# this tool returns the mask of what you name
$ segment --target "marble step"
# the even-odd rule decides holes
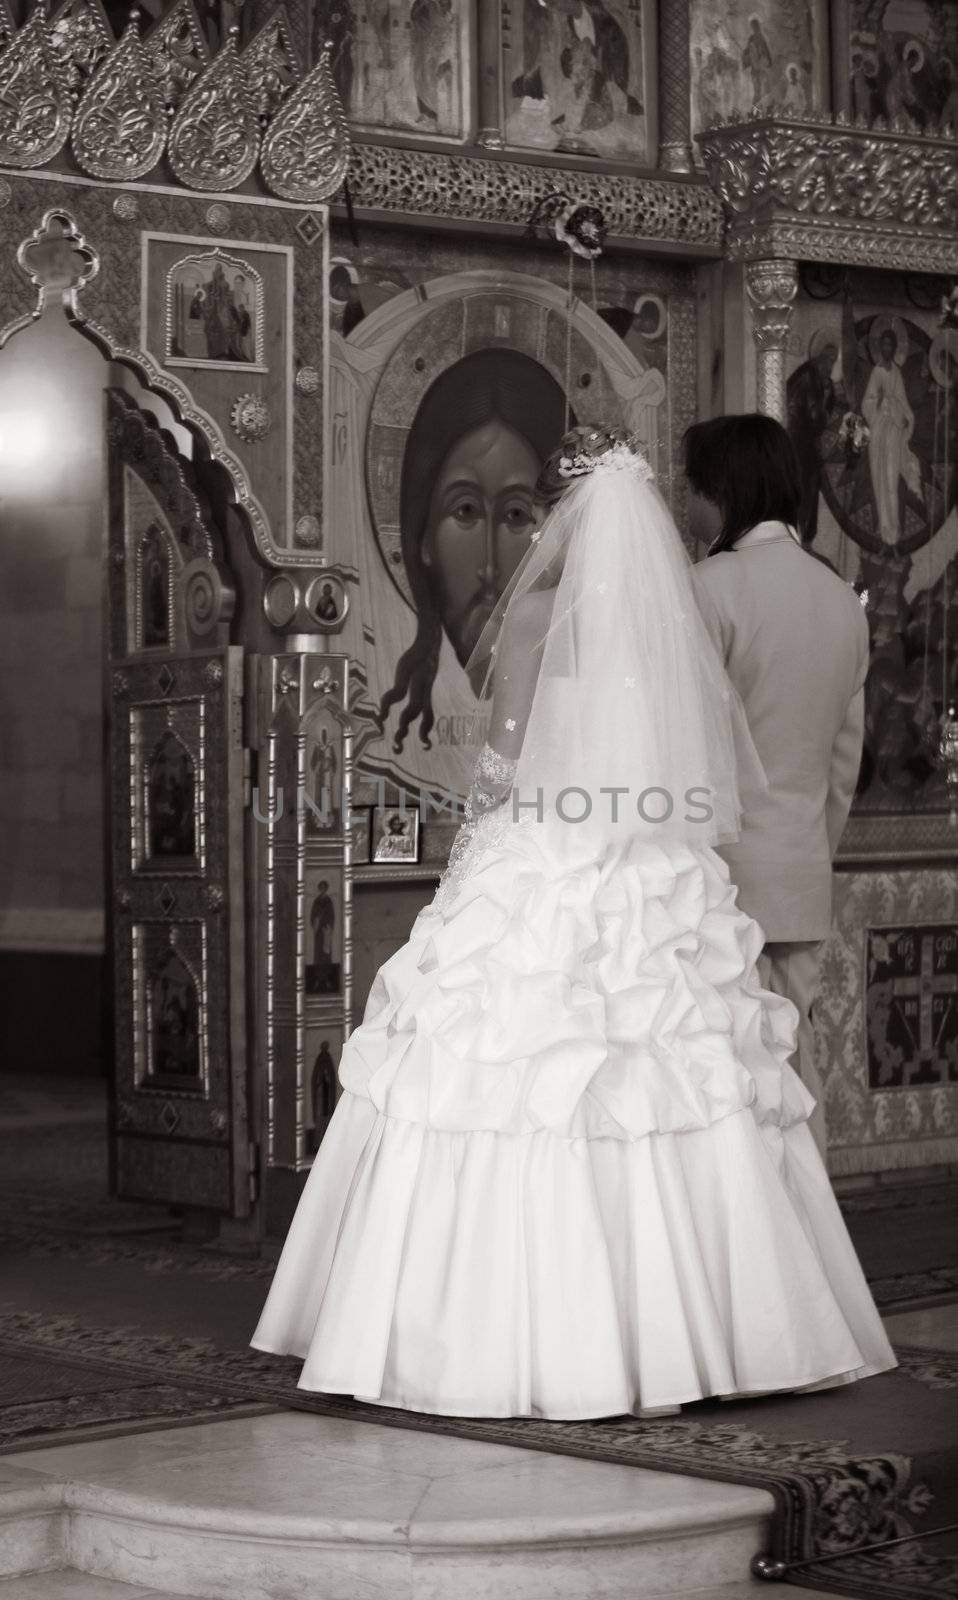
[[[61,1570],[23,1578],[0,1580],[0,1600],[182,1600],[168,1591],[148,1590],[111,1580],[96,1578],[74,1571]],[[767,1586],[748,1580],[686,1592],[686,1600],[757,1600],[758,1593],[767,1593]],[[814,1600],[847,1600],[847,1596],[814,1591]],[[812,1597],[812,1591],[790,1588],[790,1600],[797,1600],[802,1592]]]
[[[140,1596],[191,1596],[198,1600],[373,1600],[603,1600],[689,1594],[730,1583],[753,1593],[747,1578],[750,1558],[764,1546],[773,1498],[764,1490],[303,1413],[281,1412],[17,1453],[0,1462],[0,1577],[62,1582],[83,1574],[133,1586]]]
[[[0,1580],[0,1600],[182,1600],[168,1591],[143,1588],[66,1569]]]

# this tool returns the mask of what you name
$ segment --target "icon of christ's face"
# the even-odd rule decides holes
[[[534,491],[541,464],[528,442],[515,430],[496,418],[464,435],[448,453],[438,475],[430,502],[421,560],[433,571],[442,624],[461,663],[465,663],[500,597],[526,551],[537,525]]]

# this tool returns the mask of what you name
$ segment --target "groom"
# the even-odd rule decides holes
[[[795,533],[801,498],[800,472],[792,443],[778,421],[757,414],[723,417],[691,426],[685,437],[691,532],[710,541],[707,558],[694,569],[700,606],[742,702],[768,781],[768,790],[746,803],[739,840],[722,849],[742,909],[758,921],[767,941],[758,967],[763,986],[792,1000],[800,1013],[795,1068],[817,1103],[809,1123],[824,1159],[826,1144],[823,1087],[816,1068],[811,1010],[817,983],[820,944],[831,928],[831,864],[849,814],[861,760],[869,635],[867,622],[855,592],[825,563],[802,548]]]

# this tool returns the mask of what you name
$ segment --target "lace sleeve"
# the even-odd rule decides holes
[[[507,796],[515,775],[517,762],[504,756],[487,743],[481,749],[476,765],[472,787],[465,806],[465,818],[467,823],[476,820],[486,813],[497,808]]]

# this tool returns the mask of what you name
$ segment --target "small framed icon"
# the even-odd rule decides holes
[[[351,857],[353,865],[367,864],[370,860],[370,845],[371,811],[368,807],[349,810],[348,825],[351,847]]]
[[[378,864],[405,864],[416,863],[419,858],[419,814],[416,810],[385,806],[372,808],[372,862]]]
[[[349,609],[349,600],[342,580],[335,573],[323,573],[315,578],[308,586],[305,597],[306,610],[320,632],[333,633],[340,631]]]

